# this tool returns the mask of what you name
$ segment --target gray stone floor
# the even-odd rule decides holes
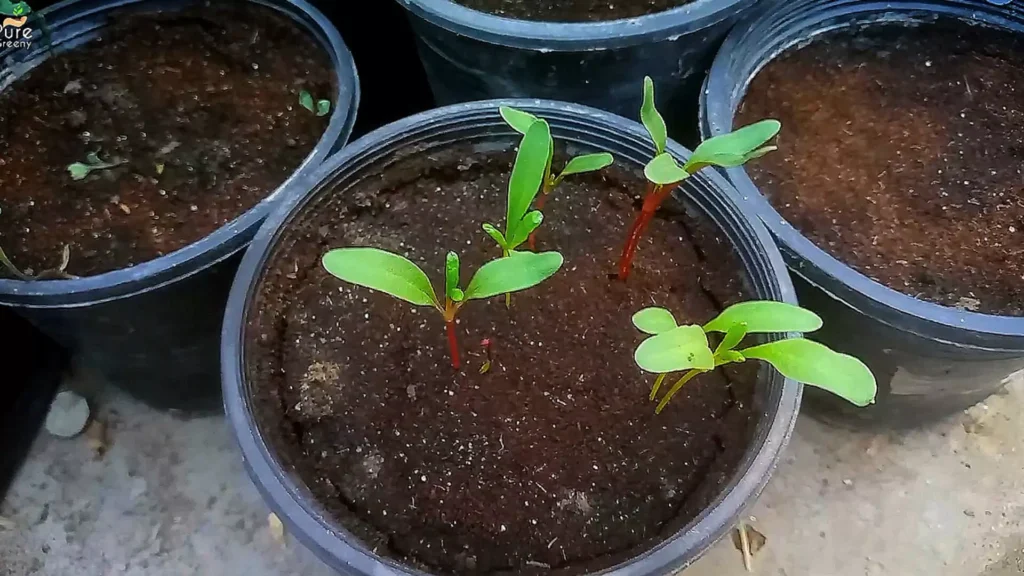
[[[1024,574],[1024,383],[1018,382],[1002,395],[926,430],[896,434],[868,434],[837,431],[804,417],[777,473],[752,512],[751,524],[767,537],[767,544],[754,558],[755,574],[778,576],[1007,576]],[[0,575],[92,576],[271,575],[325,576],[332,573],[288,536],[278,540],[268,526],[268,512],[243,470],[226,423],[221,417],[181,420],[148,409],[120,395],[107,393],[95,398],[96,412],[109,425],[107,453],[100,458],[88,436],[63,440],[43,435],[35,444],[31,458],[0,508]],[[745,573],[739,552],[726,540],[686,572],[686,576],[739,576]]]

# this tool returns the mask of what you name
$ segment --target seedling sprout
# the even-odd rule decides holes
[[[70,174],[72,179],[77,181],[85,178],[93,171],[113,168],[126,163],[123,161],[105,162],[101,160],[96,152],[92,152],[87,154],[85,163],[77,162],[71,164],[66,168]]]
[[[763,120],[730,133],[709,139],[700,144],[686,163],[681,166],[667,151],[667,127],[655,105],[653,80],[647,76],[644,81],[643,101],[640,113],[641,120],[654,142],[656,154],[643,170],[648,181],[641,211],[630,228],[619,262],[618,277],[623,281],[628,278],[640,239],[662,202],[679,184],[700,170],[709,166],[736,167],[776,149],[766,144],[778,134],[782,124],[775,120]]]
[[[554,142],[548,129],[546,142],[543,143],[545,159],[540,187],[540,194],[535,206],[537,210],[542,210],[549,195],[555,190],[565,177],[576,174],[598,171],[611,165],[614,161],[613,156],[608,152],[582,155],[573,158],[565,165],[560,173],[556,175],[552,173],[552,168],[554,149]],[[500,107],[500,114],[507,124],[521,134],[526,135],[534,124],[541,120],[532,114],[510,107]],[[530,233],[529,238],[531,250],[535,248],[535,233]],[[531,146],[541,147],[540,142],[531,142]]]
[[[66,273],[66,268],[70,259],[70,247],[66,244],[62,251],[61,263],[57,268],[42,271],[38,274],[33,274],[31,270],[22,270],[16,267],[1,247],[0,249],[0,266],[11,275],[20,280],[29,281],[48,279],[74,279],[76,277]]]
[[[452,364],[456,370],[460,367],[459,353],[455,325],[456,317],[467,301],[489,298],[499,294],[520,291],[536,286],[556,273],[563,263],[563,256],[556,252],[537,253],[527,252],[517,253],[489,262],[478,269],[465,290],[460,288],[460,259],[454,251],[447,254],[445,268],[445,287],[443,304],[437,297],[427,275],[414,263],[402,256],[374,248],[355,247],[331,250],[323,256],[322,263],[327,271],[341,280],[382,292],[417,306],[432,306],[441,314],[445,322]]]
[[[299,95],[299,102],[301,106],[319,117],[327,116],[331,109],[331,100],[322,99],[314,101],[314,99],[310,92],[302,90]]]
[[[752,301],[732,305],[704,326],[690,325],[679,326],[671,313],[663,308],[647,308],[633,315],[633,323],[637,328],[652,336],[642,341],[633,357],[641,369],[658,375],[650,392],[650,400],[654,402],[666,377],[671,373],[685,371],[658,403],[655,413],[660,413],[685,384],[700,374],[724,365],[755,359],[767,362],[788,378],[824,389],[860,407],[873,403],[876,395],[876,382],[870,370],[858,358],[838,353],[819,343],[800,337],[774,341],[737,350],[747,334],[766,333],[814,332],[822,326],[822,320],[812,312],[786,303],[767,301]],[[708,333],[724,334],[713,352],[709,345]]]

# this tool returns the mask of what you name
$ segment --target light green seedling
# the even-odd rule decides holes
[[[322,99],[314,101],[314,99],[310,92],[302,90],[299,95],[299,103],[302,107],[315,114],[316,116],[321,117],[325,116],[330,113],[331,107],[332,105],[330,100]]]
[[[0,267],[10,275],[17,279],[25,281],[29,281],[51,279],[74,279],[78,277],[66,273],[66,269],[70,260],[70,247],[66,244],[62,251],[62,257],[60,265],[57,268],[45,270],[37,274],[33,274],[31,270],[27,270],[23,271],[13,264],[2,248],[0,248]]]
[[[808,333],[821,329],[822,321],[816,314],[797,306],[773,301],[753,301],[732,305],[704,326],[690,325],[679,326],[670,312],[661,308],[646,308],[633,316],[633,323],[640,330],[652,336],[641,343],[635,352],[634,359],[641,369],[658,375],[650,394],[650,401],[655,400],[663,382],[669,373],[685,371],[684,375],[672,386],[657,405],[656,413],[660,413],[685,384],[698,375],[724,365],[754,359],[767,362],[788,378],[827,390],[858,406],[867,406],[875,401],[876,381],[868,367],[854,357],[835,352],[822,344],[802,338],[788,338],[742,349],[736,349],[749,333]],[[709,345],[707,334],[713,332],[725,334],[713,352]]]
[[[699,145],[687,162],[681,166],[666,150],[668,137],[666,123],[656,107],[653,79],[646,77],[644,81],[643,96],[640,117],[655,147],[655,157],[645,166],[644,173],[648,182],[642,208],[630,229],[619,262],[618,276],[620,280],[627,280],[641,238],[660,205],[679,184],[700,170],[708,166],[735,167],[762,156],[777,148],[766,144],[777,135],[782,126],[777,120],[763,120],[730,133],[709,139]]]
[[[126,163],[123,161],[105,162],[101,160],[96,152],[92,152],[87,154],[85,163],[76,162],[69,165],[67,169],[72,179],[77,181],[82,180],[88,176],[93,171],[113,168]]]
[[[542,209],[548,196],[556,189],[567,176],[597,171],[601,170],[613,164],[615,158],[609,153],[596,153],[577,156],[571,159],[557,175],[552,172],[554,143],[549,130],[547,140],[544,145],[546,160],[543,169],[540,197],[537,201],[537,209]],[[508,125],[521,134],[526,135],[534,124],[541,119],[534,115],[511,107],[501,107],[499,111],[502,117]]]
[[[563,256],[556,252],[536,253],[526,252],[518,253],[489,262],[478,270],[464,291],[460,286],[460,262],[457,254],[449,252],[446,258],[444,301],[439,300],[427,275],[414,263],[402,256],[374,248],[357,247],[331,250],[323,256],[322,263],[327,271],[341,280],[388,294],[396,298],[418,306],[431,306],[441,313],[445,321],[453,368],[458,369],[460,365],[455,325],[456,316],[467,301],[486,299],[499,294],[520,291],[536,286],[556,273],[563,263]]]

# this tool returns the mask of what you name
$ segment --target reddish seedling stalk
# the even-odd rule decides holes
[[[460,360],[456,327],[456,317],[459,310],[462,306],[464,302],[455,302],[450,298],[445,298],[445,307],[443,314],[445,320],[447,337],[452,365],[455,370],[460,369],[461,364]]]
[[[618,279],[624,282],[628,278],[640,240],[661,204],[669,194],[679,183],[664,185],[658,185],[648,182],[641,212],[637,216],[630,229],[627,238],[620,260],[618,270]]]

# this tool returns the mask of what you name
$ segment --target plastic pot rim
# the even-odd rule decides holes
[[[566,112],[573,114],[572,129],[586,134],[589,127],[607,125],[624,130],[629,138],[640,138],[644,128],[615,114],[577,105],[538,99],[499,99],[447,106],[406,118],[365,135],[328,160],[306,182],[304,194],[292,196],[277,206],[257,233],[236,274],[224,318],[221,346],[221,366],[225,413],[238,442],[247,471],[267,503],[291,531],[306,546],[331,567],[345,574],[422,575],[426,573],[374,554],[328,514],[299,479],[293,475],[264,438],[253,412],[244,364],[246,329],[255,290],[282,235],[335,173],[345,171],[371,157],[379,163],[381,156],[370,156],[406,134],[434,127],[436,122],[455,117],[462,121],[478,120],[485,112],[496,124],[501,122],[497,109],[503,105],[519,107],[552,120],[552,114]],[[616,566],[600,572],[609,576],[651,576],[686,567],[733,527],[730,520],[738,516],[762,493],[795,427],[803,386],[768,369],[759,372],[758,385],[775,384],[765,396],[763,419],[732,479],[709,505],[685,527],[654,548]],[[745,214],[734,196],[721,194],[721,203],[740,220],[749,243],[756,245],[766,268],[762,275],[777,299],[795,303],[795,292],[783,261],[767,230],[751,215]],[[732,189],[721,175],[706,170],[701,176],[723,191]],[[669,151],[685,160],[689,151],[670,140]],[[753,274],[746,263],[743,272]]]
[[[174,252],[130,267],[72,280],[25,281],[0,278],[0,305],[37,308],[56,308],[88,306],[155,290],[199,273],[245,249],[249,239],[276,203],[290,195],[301,185],[304,175],[316,169],[329,156],[336,145],[347,140],[355,122],[360,96],[358,73],[351,55],[337,30],[323,14],[305,0],[245,0],[284,14],[293,24],[312,36],[330,58],[336,88],[333,97],[333,108],[327,128],[305,159],[290,175],[259,203],[210,234]],[[81,30],[75,28],[81,21],[112,10],[149,3],[163,11],[179,10],[191,4],[156,0],[65,0],[40,12],[55,35],[59,35],[61,27],[71,27],[71,41],[106,27],[106,23]],[[34,69],[45,59],[39,55],[46,50],[33,48],[32,57],[23,59]]]
[[[898,291],[872,279],[823,250],[788,222],[761,193],[743,167],[724,170],[748,208],[759,216],[777,240],[786,258],[800,261],[801,266],[790,266],[792,272],[845,305],[897,329],[934,340],[936,327],[943,329],[943,338],[955,346],[976,346],[967,333],[993,337],[1024,338],[1024,317],[1003,316],[962,310],[922,300]],[[741,21],[727,37],[713,63],[700,96],[700,136],[705,139],[732,131],[735,113],[751,80],[764,66],[784,53],[821,34],[850,27],[912,19],[927,21],[927,17],[948,16],[1006,28],[1021,34],[1020,24],[1015,28],[1008,27],[1006,18],[998,14],[999,7],[982,1],[973,7],[927,0],[873,1],[864,2],[838,2],[826,9],[816,5],[820,12],[811,20],[802,20],[795,24],[800,33],[768,51],[755,47],[764,30],[758,27],[775,16],[768,11]],[[866,310],[825,286],[825,282],[845,285],[858,298],[883,311],[889,318]],[[751,59],[757,64],[750,75],[736,81],[730,68],[737,58]],[[783,27],[795,26],[788,21]]]
[[[449,0],[396,0],[419,18],[454,33],[488,43],[517,48],[541,51],[590,51],[611,49],[675,39],[709,27],[739,13],[760,0],[695,0],[691,3],[661,12],[637,17],[597,22],[548,22],[513,19],[473,10]]]

